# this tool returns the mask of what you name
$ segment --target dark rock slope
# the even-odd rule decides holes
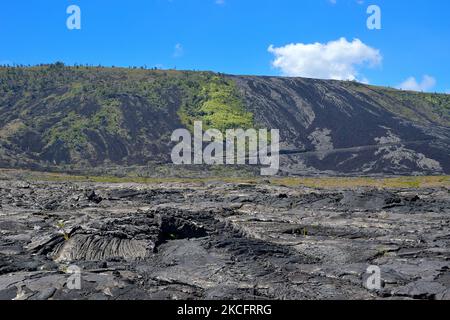
[[[409,100],[404,99],[405,94],[398,91],[371,87],[355,83],[294,78],[254,77],[234,77],[242,92],[248,107],[255,115],[255,119],[265,127],[281,129],[282,149],[295,151],[290,155],[283,157],[282,163],[285,170],[291,173],[307,173],[313,171],[331,171],[335,173],[382,173],[393,174],[450,172],[450,152],[449,103],[440,109],[426,102],[427,96],[415,93],[406,93]],[[414,103],[423,98],[422,107],[416,107]]]
[[[441,174],[450,172],[450,96],[446,95],[406,92],[348,82],[294,78],[231,76],[202,72],[189,72],[104,68],[70,67],[58,64],[29,68],[0,68],[0,167],[10,167],[82,169],[109,165],[126,167],[169,163],[171,146],[170,135],[174,129],[191,126],[193,120],[202,120],[209,124],[225,128],[239,125],[280,129],[283,154],[281,161],[282,172],[292,174],[329,173],[336,174]],[[227,111],[233,113],[233,117],[228,117]]]

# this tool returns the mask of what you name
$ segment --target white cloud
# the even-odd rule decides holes
[[[269,47],[268,51],[276,56],[272,63],[273,67],[279,69],[283,75],[325,79],[346,80],[357,80],[360,75],[358,71],[359,67],[367,66],[372,67],[381,64],[382,58],[380,51],[365,44],[358,39],[354,39],[351,43],[344,38],[338,40],[329,42],[325,44],[319,43],[307,44],[301,43],[291,44],[277,48],[272,45]]]
[[[421,82],[419,84],[416,79],[417,78],[411,77],[410,77],[398,86],[398,88],[403,90],[420,91],[427,91],[433,88],[436,84],[436,79],[428,75],[424,75]]]
[[[177,43],[174,48],[174,50],[173,57],[177,58],[183,56],[184,52],[184,49],[182,45],[183,44]]]

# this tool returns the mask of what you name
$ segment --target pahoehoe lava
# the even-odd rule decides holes
[[[0,184],[0,299],[290,299],[450,299],[450,192],[449,188],[409,189],[324,189],[300,187],[284,187],[271,184],[203,183],[120,184],[72,182],[35,182],[2,180]],[[375,291],[365,289],[366,269],[370,264],[381,267],[382,289]],[[82,290],[69,290],[66,282],[69,275],[65,271],[70,264],[81,268]]]

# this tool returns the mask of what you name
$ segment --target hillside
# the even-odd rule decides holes
[[[120,167],[165,165],[170,163],[171,132],[181,127],[191,128],[193,120],[202,120],[207,126],[223,130],[229,128],[269,128],[280,129],[283,154],[281,158],[282,173],[297,174],[327,173],[332,174],[437,174],[450,173],[450,95],[407,92],[355,83],[296,78],[233,76],[207,72],[171,71],[91,67],[66,67],[62,63],[28,68],[0,67],[0,168],[31,168],[43,170],[86,170],[90,168],[114,166]]]

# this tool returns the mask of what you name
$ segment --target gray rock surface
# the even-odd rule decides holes
[[[256,185],[251,184],[215,183],[113,184],[26,182],[13,180],[0,182],[0,299],[298,299],[450,299],[450,188],[386,190],[368,189],[341,189],[331,190],[276,186],[269,183]],[[366,288],[367,268],[372,264],[380,267],[382,288],[372,291]],[[81,269],[81,290],[69,289],[67,269],[74,264]]]

